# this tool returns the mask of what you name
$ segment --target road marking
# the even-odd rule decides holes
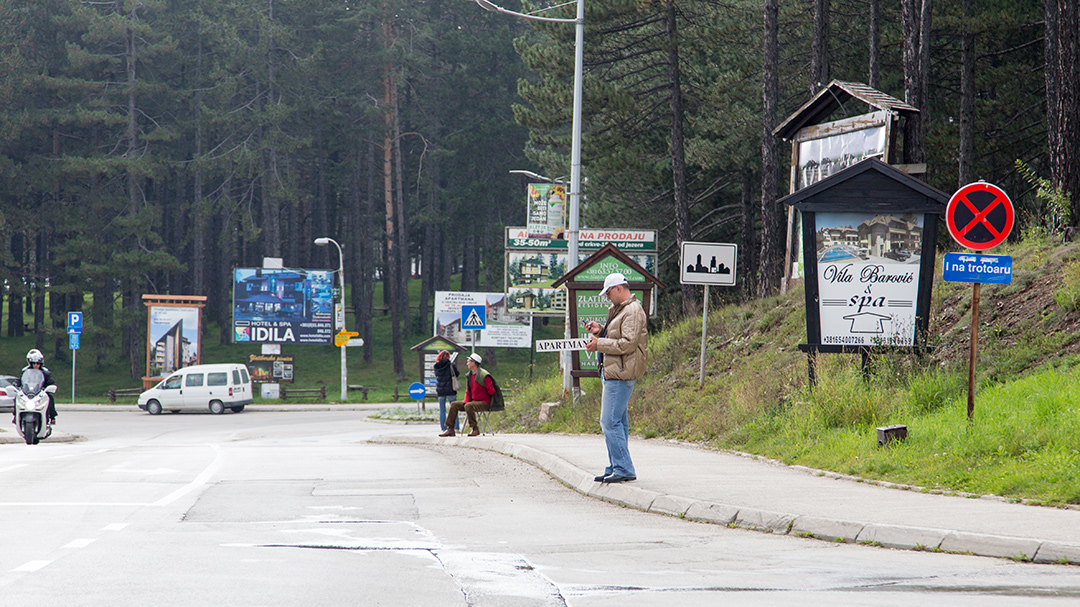
[[[150,505],[160,507],[168,505],[182,497],[188,493],[206,484],[221,466],[221,455],[217,445],[209,445],[215,452],[216,456],[214,461],[209,465],[189,484],[175,491]]]
[[[129,523],[114,523],[106,526],[101,529],[101,531],[119,531],[124,529]]]
[[[125,468],[126,464],[119,466],[115,466],[104,471],[107,473],[125,473],[151,475],[175,474],[179,471],[169,468],[147,469],[133,469]]]
[[[30,561],[10,571],[15,572],[30,572],[39,570],[52,563],[54,561],[48,560],[50,561]]]
[[[85,548],[96,540],[96,538],[83,538],[72,541],[63,547],[65,548]]]

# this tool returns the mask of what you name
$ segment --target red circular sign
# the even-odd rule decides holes
[[[988,250],[1000,244],[1007,238],[1014,224],[1014,210],[1011,200],[1001,188],[985,182],[977,182],[962,187],[950,198],[946,211],[946,224],[951,235],[960,245],[975,250]]]

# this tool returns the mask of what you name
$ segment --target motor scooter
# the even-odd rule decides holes
[[[27,445],[33,445],[51,435],[52,427],[46,423],[46,416],[50,400],[50,395],[56,391],[57,385],[43,386],[46,378],[40,369],[29,368],[24,371],[21,377],[21,388],[14,386],[8,386],[5,390],[7,395],[14,398],[14,422],[20,435],[25,441]]]

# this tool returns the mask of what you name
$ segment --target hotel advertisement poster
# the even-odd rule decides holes
[[[819,287],[819,308],[822,344],[856,346],[912,346],[914,342],[923,227],[923,214],[910,214],[901,216],[854,213],[817,213],[816,249]]]

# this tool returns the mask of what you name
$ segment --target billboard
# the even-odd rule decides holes
[[[334,335],[333,272],[328,270],[307,270],[252,268],[239,268],[234,270],[233,294],[233,343],[332,344]]]
[[[435,296],[433,333],[463,346],[531,348],[532,342],[531,316],[527,313],[510,309],[508,305],[508,295],[500,293],[465,292],[452,292],[436,291]],[[461,315],[462,306],[486,305],[486,329],[475,331],[462,328]],[[479,339],[474,344],[473,340],[475,333],[479,333]]]
[[[537,315],[561,316],[565,313],[567,293],[565,289],[554,289],[550,286],[567,272],[568,243],[565,239],[537,237],[530,235],[528,228],[508,227],[506,231],[504,277],[510,310]],[[657,271],[656,234],[654,230],[581,229],[579,233],[579,263],[608,243],[613,244],[626,253],[638,264],[654,275]],[[598,280],[603,281],[605,275],[599,275]]]
[[[163,305],[148,304],[148,377],[161,377],[184,367],[199,363],[199,347],[201,306]]]
[[[910,346],[914,344],[921,257],[924,214],[910,214],[901,216],[865,213],[820,213],[816,213],[816,245],[821,343],[828,345],[873,346]]]
[[[527,232],[530,237],[565,239],[566,195],[566,186],[562,184],[549,184],[528,184],[527,219]]]
[[[252,382],[293,383],[295,363],[293,355],[275,354],[248,354],[247,365]]]

